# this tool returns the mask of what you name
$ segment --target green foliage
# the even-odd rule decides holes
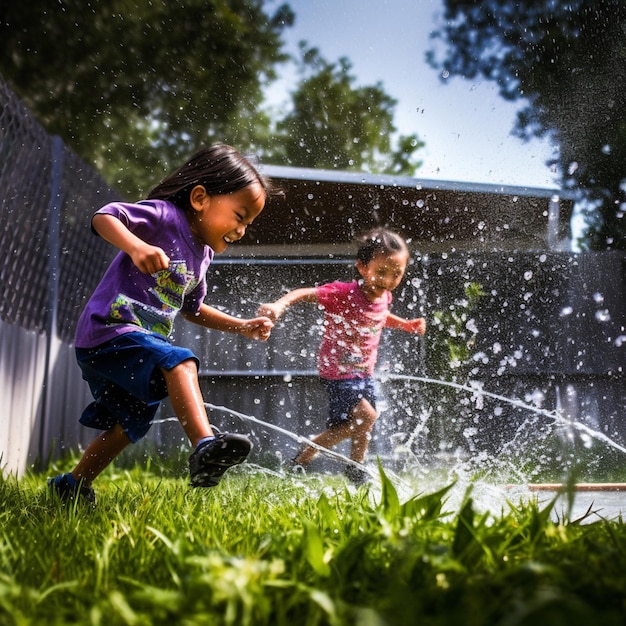
[[[416,135],[400,136],[392,148],[394,100],[379,85],[356,88],[347,58],[335,65],[322,60],[317,51],[307,51],[300,67],[307,74],[293,94],[293,110],[282,118],[263,101],[263,89],[276,78],[278,66],[290,59],[283,51],[282,32],[293,24],[295,15],[287,4],[277,6],[267,0],[187,0],[175,2],[138,2],[134,0],[65,0],[61,2],[34,0],[28,3],[0,3],[0,73],[47,131],[60,137],[87,162],[95,166],[109,183],[130,199],[144,196],[161,178],[201,145],[223,140],[246,152],[254,152],[267,163],[336,168],[411,175],[421,165],[412,156],[423,144]]]
[[[626,583],[626,527],[618,522],[601,521],[587,524],[552,519],[552,503],[543,509],[532,503],[514,506],[500,515],[478,514],[469,493],[457,514],[445,504],[450,487],[402,500],[392,481],[380,469],[382,492],[375,487],[352,490],[336,479],[274,477],[245,466],[230,472],[215,490],[191,490],[183,479],[166,479],[139,468],[122,471],[110,467],[98,482],[98,507],[64,506],[46,492],[43,475],[0,479],[0,624],[93,625],[194,624],[247,626],[301,624],[307,626],[353,624],[363,626],[531,624],[622,624],[624,612],[623,588]]]
[[[504,99],[523,102],[515,131],[522,137],[549,135],[560,148],[556,159],[565,187],[579,190],[588,203],[591,226],[584,244],[591,249],[626,249],[625,193],[622,182],[626,174],[626,96],[622,87],[626,76],[626,4],[621,0],[604,0],[595,4],[578,0],[566,3],[535,0],[519,3],[503,0],[476,2],[446,0],[442,25],[434,37],[444,42],[445,50],[434,46],[428,56],[431,66],[445,70],[446,76],[457,75],[471,80],[478,76],[496,82]]]
[[[429,326],[425,338],[425,367],[427,377],[443,383],[439,385],[426,385],[420,388],[420,401],[423,407],[428,407],[429,425],[421,435],[420,449],[433,455],[446,451],[464,450],[468,442],[463,433],[472,418],[472,403],[464,400],[454,385],[471,386],[470,376],[475,339],[479,331],[474,315],[484,294],[481,284],[469,281],[463,285],[463,292],[459,293],[461,285],[450,283],[451,291],[444,294],[443,307],[431,313]],[[418,427],[416,422],[413,431]]]
[[[166,172],[200,146],[219,139],[238,145],[251,142],[258,124],[260,133],[269,121],[255,113],[261,102],[263,85],[275,77],[275,64],[285,60],[280,35],[294,20],[293,12],[284,4],[268,17],[263,0],[187,0],[179,2],[138,2],[134,0],[67,0],[51,3],[45,0],[0,4],[0,71],[47,130],[62,137],[86,161],[95,165],[114,186],[127,193],[147,192]]]
[[[274,146],[269,146],[266,157],[271,163],[313,168],[366,171],[380,173],[412,175],[422,163],[413,160],[413,153],[425,145],[415,135],[399,137],[397,149],[393,149],[391,139],[396,130],[393,121],[393,110],[397,102],[384,92],[382,85],[355,87],[356,78],[351,74],[352,65],[347,58],[342,58],[336,63],[330,63],[322,58],[316,48],[308,48],[303,42],[301,46],[302,60],[300,64],[301,80],[292,94],[293,108],[278,124]]]
[[[464,298],[456,300],[444,310],[435,311],[432,316],[432,326],[428,334],[428,368],[431,376],[444,380],[454,380],[461,383],[465,383],[464,374],[470,361],[475,340],[478,330],[471,315],[479,305],[480,299],[485,295],[480,284],[473,282],[467,282],[464,287]]]

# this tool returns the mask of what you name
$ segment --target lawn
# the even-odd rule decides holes
[[[51,467],[46,474],[30,473],[18,481],[13,477],[0,479],[0,625],[219,625],[316,626],[320,625],[397,626],[428,625],[576,626],[593,624],[623,626],[626,619],[626,528],[620,521],[574,520],[534,501],[511,502],[499,513],[480,511],[470,491],[452,506],[452,484],[405,498],[395,481],[384,473],[368,487],[356,489],[339,476],[313,475],[298,477],[248,464],[231,470],[215,489],[189,489],[187,479],[148,465],[127,468],[110,467],[97,483],[98,506],[64,505],[47,493],[44,477],[67,467]]]

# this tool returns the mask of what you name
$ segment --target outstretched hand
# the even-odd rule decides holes
[[[274,323],[268,316],[263,316],[252,319],[245,320],[239,329],[239,333],[246,337],[260,341],[267,341],[270,336]]]
[[[268,318],[275,323],[284,311],[284,307],[276,303],[267,303],[259,306],[257,313],[259,316],[263,316]]]

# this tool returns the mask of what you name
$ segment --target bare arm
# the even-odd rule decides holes
[[[181,311],[181,315],[187,320],[191,322],[207,328],[238,334],[257,340],[264,341],[269,338],[273,323],[268,317],[260,317],[249,319],[243,319],[235,317],[203,303],[197,313],[192,313]]]
[[[163,250],[159,247],[150,245],[135,235],[118,219],[112,215],[102,214],[96,214],[92,220],[93,229],[105,240],[129,255],[135,265],[142,273],[153,274],[168,267],[170,260]]]
[[[301,288],[293,290],[289,292],[274,302],[261,305],[258,310],[259,315],[268,317],[275,323],[288,307],[299,302],[318,302],[317,290],[314,286],[310,288]]]
[[[390,313],[387,318],[385,327],[389,328],[402,330],[406,332],[424,335],[426,330],[426,322],[424,318],[418,318],[410,320],[404,319]]]

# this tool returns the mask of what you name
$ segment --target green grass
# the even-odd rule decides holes
[[[349,489],[341,477],[276,475],[247,465],[230,471],[218,487],[208,490],[190,490],[186,480],[149,467],[111,468],[97,481],[98,507],[64,505],[45,491],[45,474],[30,473],[19,481],[12,477],[0,480],[0,625],[231,625],[306,626],[354,624],[360,626],[464,625],[540,626],[623,625],[626,614],[626,527],[619,521],[557,519],[550,505],[511,503],[501,514],[479,513],[470,492],[453,511],[449,499],[453,484],[403,500],[396,485],[384,474],[370,489]]]

